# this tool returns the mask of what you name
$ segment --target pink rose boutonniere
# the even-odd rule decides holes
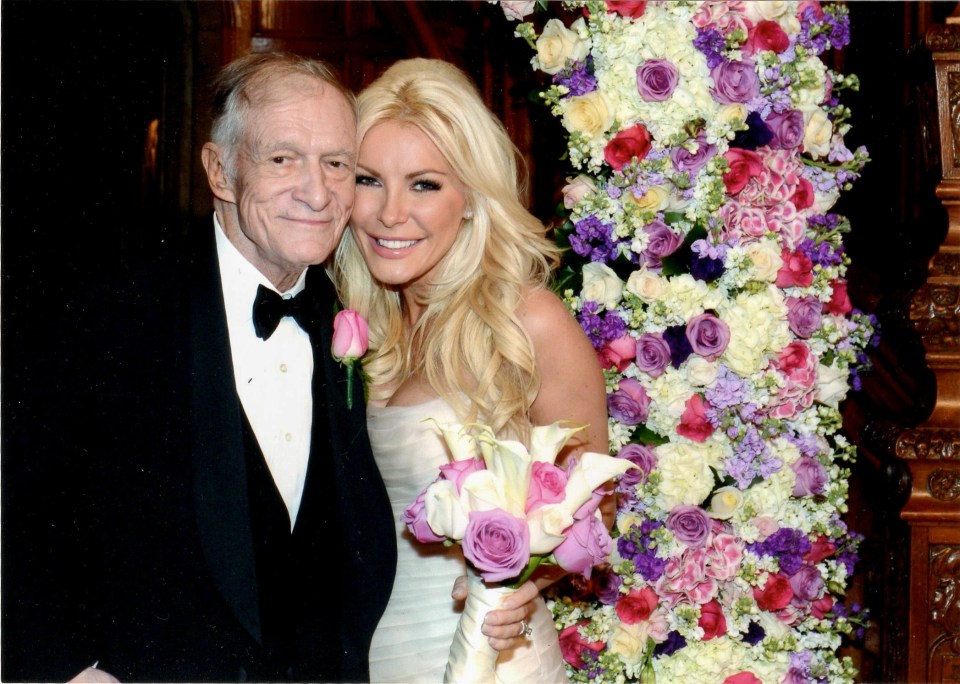
[[[353,397],[353,374],[356,363],[367,351],[369,339],[367,323],[363,317],[353,310],[342,310],[336,314],[333,324],[334,328],[332,347],[332,354],[340,363],[346,366],[347,372],[347,406],[352,409]]]

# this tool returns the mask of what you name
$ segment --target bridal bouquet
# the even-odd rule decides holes
[[[854,633],[863,616],[842,603],[860,539],[843,521],[854,449],[840,433],[839,403],[867,365],[866,349],[874,340],[875,318],[854,310],[847,295],[846,219],[830,210],[868,162],[867,151],[845,146],[850,110],[839,102],[843,89],[858,87],[857,78],[828,69],[820,55],[850,41],[846,8],[812,2],[657,2],[580,0],[563,2],[560,17],[524,21],[547,2],[504,2],[500,5],[535,52],[531,66],[552,79],[540,95],[565,128],[567,156],[574,171],[566,184],[557,241],[569,249],[560,290],[606,366],[611,453],[638,466],[620,480],[615,545],[604,566],[552,604],[571,680],[585,682],[702,682],[709,684],[852,682],[853,663],[837,654],[843,635]]]
[[[402,520],[419,542],[462,543],[464,556],[483,579],[468,578],[468,597],[452,644],[445,682],[492,681],[497,655],[480,631],[485,613],[496,607],[505,592],[520,586],[540,563],[553,563],[589,578],[593,566],[603,561],[612,548],[612,540],[597,511],[606,482],[637,466],[625,460],[595,453],[583,453],[567,471],[555,465],[556,456],[572,435],[581,430],[557,424],[532,428],[529,449],[518,441],[498,440],[486,425],[438,424],[453,461],[440,467],[440,474],[403,513]]]

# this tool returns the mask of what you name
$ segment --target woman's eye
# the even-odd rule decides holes
[[[439,183],[431,180],[420,180],[415,182],[414,186],[414,190],[419,191],[436,191],[440,190],[443,186]]]
[[[367,175],[357,175],[356,180],[356,184],[359,186],[374,186],[378,185],[377,179]]]

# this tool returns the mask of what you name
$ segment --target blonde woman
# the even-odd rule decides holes
[[[453,581],[467,572],[459,546],[421,545],[404,531],[399,514],[437,474],[438,465],[448,460],[439,437],[424,419],[486,423],[500,435],[523,439],[531,426],[569,419],[589,427],[562,457],[585,451],[607,452],[605,391],[599,362],[583,330],[546,285],[559,253],[542,226],[521,204],[516,150],[501,124],[484,105],[471,81],[456,67],[438,60],[414,59],[396,63],[360,95],[359,150],[356,199],[350,226],[337,252],[336,279],[345,304],[365,316],[370,326],[370,349],[363,366],[370,380],[368,426],[375,457],[389,491],[399,534],[399,563],[390,603],[373,638],[370,659],[372,681],[441,681],[464,592],[459,583],[451,599]],[[538,590],[554,579],[545,574],[528,583],[499,610],[488,615],[484,631],[499,653],[497,681],[566,681],[556,631]],[[521,635],[520,620],[532,625],[532,635]]]

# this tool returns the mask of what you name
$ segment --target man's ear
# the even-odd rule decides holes
[[[229,203],[236,203],[236,196],[233,189],[233,183],[227,175],[224,163],[224,155],[222,149],[213,142],[206,142],[202,148],[201,157],[212,193],[216,198]]]

